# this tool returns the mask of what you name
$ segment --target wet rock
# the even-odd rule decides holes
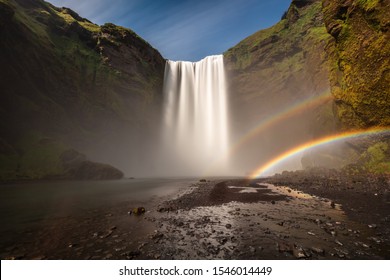
[[[325,250],[322,249],[317,247],[312,247],[310,248],[312,252],[317,254],[320,255],[324,256],[325,254]]]
[[[100,237],[101,238],[106,238],[112,235],[113,231],[111,230],[109,230],[108,233]]]
[[[130,251],[123,254],[121,255],[124,256],[129,259],[132,259],[136,257],[141,255],[141,252],[138,250],[133,250],[135,251]]]
[[[382,240],[376,237],[369,237],[368,239],[373,241],[378,244],[379,244],[383,241]]]
[[[146,211],[144,207],[139,207],[135,208],[128,212],[129,215],[141,215],[145,213]]]
[[[153,240],[157,240],[163,238],[164,236],[164,234],[156,230],[155,230],[153,234],[148,237]]]
[[[225,237],[221,237],[217,239],[220,244],[223,245],[229,240]]]
[[[287,252],[292,254],[293,252],[293,245],[291,244],[289,244],[285,242],[278,242],[277,245],[278,251],[281,253]]]
[[[340,259],[344,259],[346,256],[340,252],[337,252],[336,254]]]
[[[299,258],[297,259],[306,258],[306,255],[303,249],[304,248],[298,247],[294,247],[293,249],[293,253],[294,257]]]

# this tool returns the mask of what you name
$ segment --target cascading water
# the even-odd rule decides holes
[[[164,118],[163,131],[166,148],[164,157],[175,175],[198,175],[205,174],[211,166],[215,175],[226,174],[228,165],[226,155],[228,147],[228,129],[226,85],[223,58],[222,54],[207,57],[198,62],[174,61],[166,61],[164,84]]]

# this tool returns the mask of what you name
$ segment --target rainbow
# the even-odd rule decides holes
[[[212,174],[211,170],[219,165],[217,164],[225,161],[227,157],[230,157],[237,153],[243,145],[250,141],[259,134],[265,130],[293,116],[306,111],[307,110],[325,103],[333,99],[332,95],[331,95],[329,90],[327,90],[322,93],[316,96],[311,97],[287,107],[284,109],[273,114],[259,122],[256,126],[249,130],[232,145],[227,151],[223,157],[217,159],[210,165],[205,174]]]
[[[323,137],[322,138],[310,141],[288,150],[272,159],[255,170],[249,177],[250,179],[254,179],[260,176],[269,169],[274,167],[278,164],[304,151],[326,144],[331,143],[342,140],[361,136],[365,136],[382,133],[390,133],[390,127],[380,128],[375,128],[367,130],[360,130],[340,133]]]
[[[317,96],[312,97],[288,107],[266,118],[259,123],[253,128],[246,133],[240,138],[235,143],[228,151],[228,155],[232,155],[237,152],[240,148],[242,146],[253,138],[261,132],[270,127],[291,117],[295,115],[303,112],[308,109],[322,104],[333,99],[332,95],[330,94],[329,90],[328,90]]]

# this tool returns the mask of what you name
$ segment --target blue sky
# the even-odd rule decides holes
[[[109,22],[132,29],[154,47],[159,50],[163,57],[173,60],[182,60],[197,61],[208,55],[220,54],[255,32],[273,25],[280,20],[283,12],[287,10],[292,0],[165,0],[47,0],[56,6],[71,8],[82,16],[100,25]]]

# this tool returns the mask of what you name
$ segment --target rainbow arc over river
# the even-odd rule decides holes
[[[327,144],[347,139],[363,136],[386,133],[390,133],[390,127],[381,127],[365,130],[358,130],[346,132],[330,135],[317,139],[309,141],[286,151],[280,154],[266,163],[257,168],[255,171],[250,174],[249,178],[254,179],[262,176],[266,172],[284,161],[304,151]]]

